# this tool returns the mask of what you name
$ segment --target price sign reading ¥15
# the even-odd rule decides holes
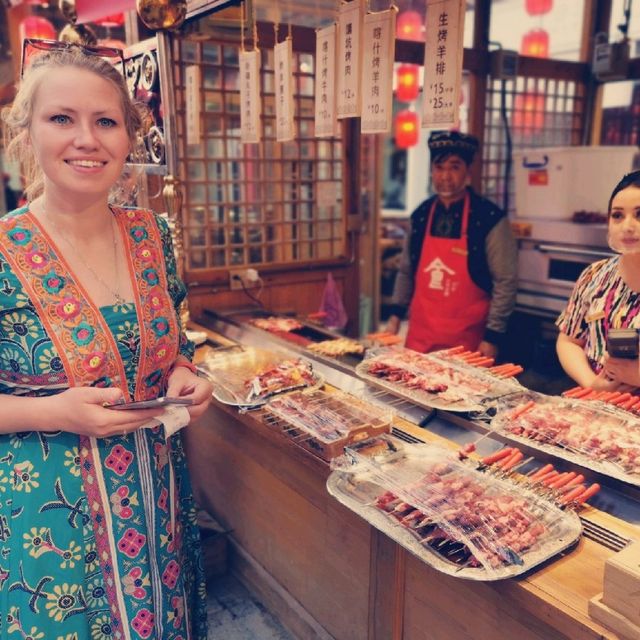
[[[256,49],[252,51],[241,51],[239,55],[240,74],[241,128],[241,143],[256,143],[260,141],[261,135],[261,124],[260,120],[261,114],[260,83],[260,51]]]
[[[316,31],[316,70],[315,93],[315,137],[333,137],[337,131],[335,88],[336,72],[336,60],[335,56],[336,46],[336,25],[334,24]]]
[[[361,31],[363,12],[361,0],[353,0],[350,2],[341,4],[339,10],[337,39],[338,43],[338,53],[336,69],[337,79],[336,113],[338,118],[355,117],[360,116],[360,77],[361,47]]]
[[[391,129],[392,115],[392,86],[395,40],[395,23],[397,10],[393,8],[385,11],[368,14],[364,17],[363,28],[362,99],[361,128],[361,133],[374,133],[387,132]]]
[[[424,62],[425,75],[423,91],[422,127],[426,128],[442,129],[459,126],[459,101],[462,76],[462,68],[465,4],[465,0],[427,0],[425,57]]]

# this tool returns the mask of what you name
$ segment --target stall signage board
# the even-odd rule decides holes
[[[338,23],[338,54],[336,71],[337,75],[337,94],[336,99],[337,103],[336,112],[338,118],[356,117],[360,116],[360,84],[361,74],[360,70],[361,54],[361,30],[363,11],[360,0],[354,0],[340,5]]]
[[[337,131],[335,84],[336,76],[335,70],[336,60],[335,54],[336,48],[336,25],[334,24],[316,31],[316,71],[315,94],[315,137],[333,137]]]
[[[396,8],[385,11],[369,14],[364,17],[363,30],[362,100],[361,133],[376,133],[387,132],[391,129],[392,117],[392,86],[395,38]]]
[[[293,77],[293,63],[292,40],[288,38],[284,41],[276,44],[274,48],[274,60],[276,73],[275,90],[276,134],[276,141],[282,142],[294,139],[295,135],[293,87],[292,83]]]
[[[459,102],[462,72],[465,0],[427,0],[426,25],[426,43],[425,47],[422,127],[442,129],[459,126]]]
[[[186,124],[186,141],[188,145],[201,144],[202,138],[200,100],[201,80],[200,67],[197,65],[188,65],[185,70],[185,102]]]
[[[261,135],[260,125],[261,121],[260,78],[260,52],[257,48],[251,51],[241,51],[239,56],[240,70],[241,129],[241,142],[246,143],[256,143],[260,141]]]

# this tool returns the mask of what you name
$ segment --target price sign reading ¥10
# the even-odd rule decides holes
[[[423,90],[423,103],[422,124],[423,128],[442,129],[456,127],[459,123],[459,101],[462,72],[465,0],[427,0],[426,25],[426,40],[424,66],[425,74]]]
[[[281,142],[292,140],[295,136],[294,111],[293,82],[294,78],[293,71],[293,64],[292,41],[288,37],[285,41],[276,44],[274,48],[275,78],[275,101],[276,123],[276,141]]]
[[[395,39],[395,22],[397,10],[395,8],[385,11],[367,14],[364,18],[363,33],[362,96],[361,133],[374,133],[387,132],[391,129],[392,115],[392,85]]]
[[[315,137],[330,137],[335,136],[337,129],[335,87],[336,73],[336,60],[335,56],[336,46],[336,24],[316,31],[316,68],[315,91]]]
[[[239,55],[240,76],[241,128],[240,135],[242,143],[256,143],[260,141],[261,135],[260,64],[260,51],[256,49],[252,51],[241,51]]]

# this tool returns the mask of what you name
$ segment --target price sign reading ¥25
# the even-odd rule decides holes
[[[425,57],[424,62],[425,75],[423,91],[423,103],[422,124],[423,128],[442,129],[456,127],[459,123],[459,103],[462,69],[465,5],[465,0],[427,0]]]

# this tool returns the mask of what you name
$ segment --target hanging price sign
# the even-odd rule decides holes
[[[260,141],[261,133],[260,68],[260,51],[256,49],[252,51],[241,51],[239,55],[240,74],[241,130],[241,142],[246,143],[256,143]]]
[[[336,46],[336,24],[316,31],[316,68],[315,91],[315,137],[331,137],[335,135],[337,128],[335,90],[336,75],[335,70],[336,60],[335,56]]]
[[[185,68],[185,109],[186,131],[186,141],[188,145],[200,144],[202,140],[200,100],[202,83],[201,80],[200,67],[197,65],[190,65]]]
[[[360,116],[360,72],[361,50],[361,27],[363,16],[361,0],[354,0],[340,5],[338,23],[338,38],[337,77],[337,106],[336,110],[338,118],[355,117]]]
[[[275,103],[276,125],[276,140],[282,142],[291,140],[295,137],[293,83],[293,63],[292,42],[289,37],[286,40],[275,45],[274,50],[275,78]]]
[[[395,36],[396,9],[365,15],[363,23],[362,105],[361,122],[361,133],[367,133],[387,132],[391,129],[392,117],[392,88]]]
[[[459,126],[459,100],[462,75],[463,43],[464,32],[465,0],[427,0],[426,25],[426,42],[425,47],[422,127],[427,128],[443,129]]]

